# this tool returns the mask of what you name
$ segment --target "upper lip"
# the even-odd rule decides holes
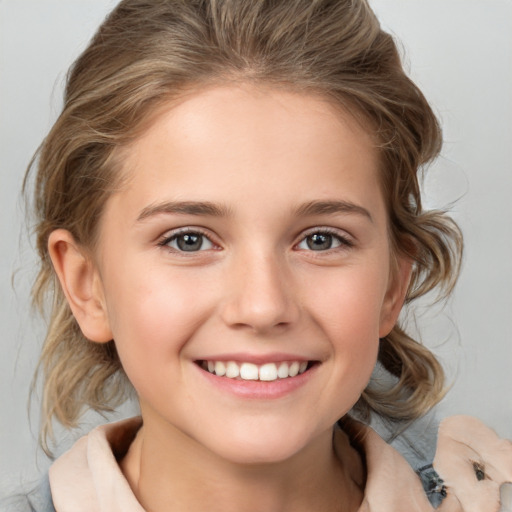
[[[196,359],[199,361],[231,361],[243,363],[244,362],[252,363],[258,365],[266,363],[276,363],[294,361],[301,362],[316,361],[318,359],[295,354],[285,353],[252,354],[245,353],[223,353],[203,357]]]

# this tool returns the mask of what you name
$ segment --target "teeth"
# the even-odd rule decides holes
[[[243,363],[240,368],[240,375],[241,379],[246,380],[258,380],[259,376],[259,373],[258,368],[255,364],[247,363]]]
[[[214,369],[216,375],[219,376],[224,376],[226,373],[226,367],[224,363],[222,362],[215,362]],[[214,373],[210,371],[210,366],[208,363],[208,370],[212,373]]]
[[[289,373],[290,377],[295,377],[297,374],[298,376],[300,364],[298,362],[294,362],[290,365],[289,369]]]
[[[238,364],[234,362],[231,361],[227,363],[226,368],[226,377],[231,378],[235,378],[239,376],[240,374],[240,370]]]
[[[259,379],[263,381],[273,381],[277,379],[278,375],[278,371],[276,365],[272,363],[268,363],[261,366],[259,370]]]
[[[202,367],[209,372],[218,376],[234,379],[267,381],[268,382],[296,376],[305,372],[309,363],[305,361],[300,362],[296,361],[276,363],[266,363],[260,366],[252,363],[245,362],[240,364],[233,361],[224,362],[220,361],[208,361],[202,363]]]
[[[281,378],[287,378],[289,375],[289,367],[288,363],[284,362],[282,363],[281,363],[277,371],[278,377]]]

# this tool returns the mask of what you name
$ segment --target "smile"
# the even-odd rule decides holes
[[[295,377],[305,372],[311,366],[307,361],[292,361],[275,363],[271,362],[259,365],[247,362],[223,361],[203,361],[197,362],[202,369],[214,375],[231,379],[251,381],[259,381],[270,382]]]

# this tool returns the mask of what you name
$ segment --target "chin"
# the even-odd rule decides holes
[[[292,428],[282,429],[275,429],[259,427],[251,429],[235,430],[229,433],[224,429],[222,439],[211,439],[213,451],[226,460],[236,464],[247,465],[278,464],[296,456],[314,442],[315,438],[311,433],[302,432]]]
[[[270,444],[263,445],[259,443],[255,445],[230,446],[223,450],[219,455],[232,463],[242,465],[266,465],[282,463],[296,455],[300,449],[295,447],[277,446]]]

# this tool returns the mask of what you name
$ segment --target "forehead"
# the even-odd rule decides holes
[[[349,189],[353,200],[368,200],[368,196],[380,195],[378,180],[378,155],[372,132],[350,115],[318,95],[297,93],[261,87],[236,85],[210,88],[187,96],[178,103],[169,103],[135,142],[123,150],[123,171],[128,179],[125,194],[132,195],[131,207],[139,209],[151,203],[169,199],[184,200],[219,200],[232,205],[250,203],[256,191],[265,193],[269,204],[277,199],[303,202],[308,200],[331,199],[334,185],[338,195]]]

